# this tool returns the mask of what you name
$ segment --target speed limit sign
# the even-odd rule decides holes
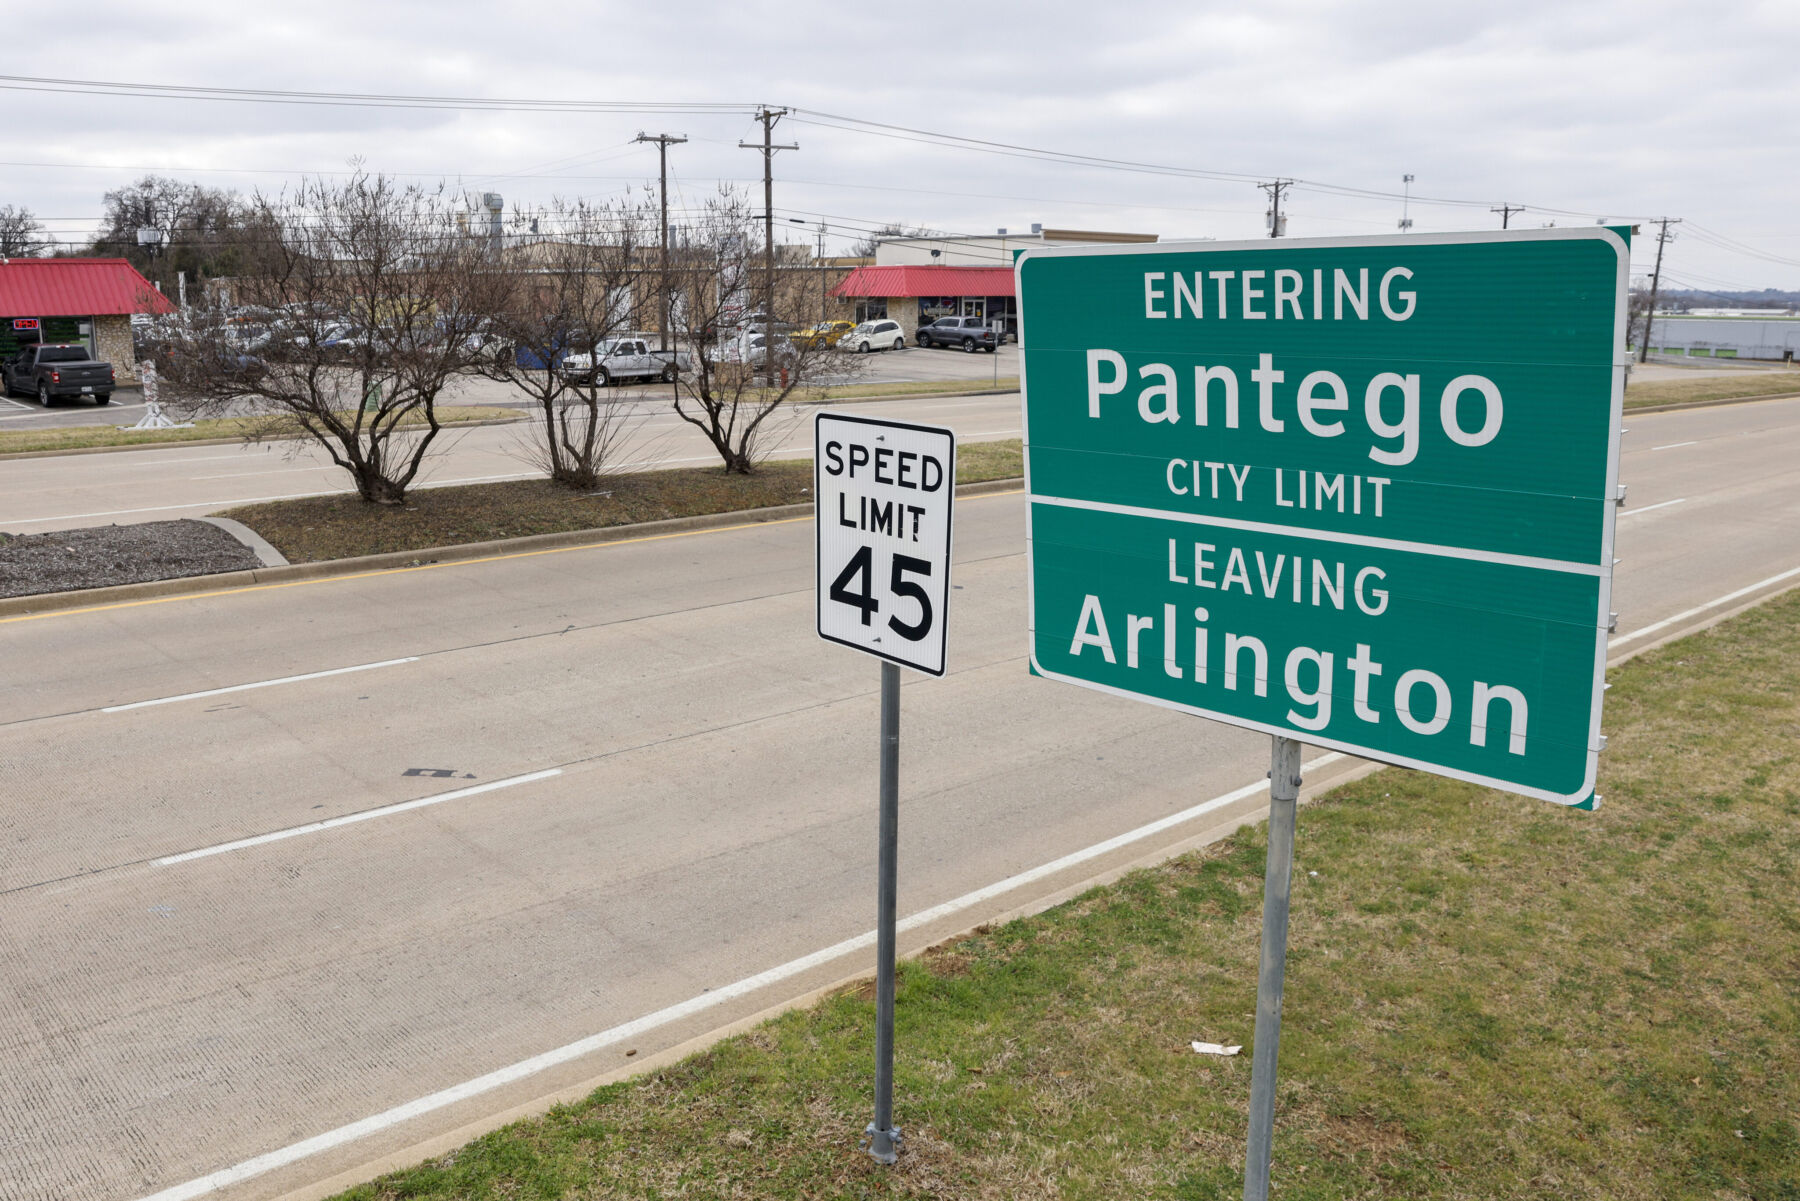
[[[941,427],[823,412],[815,417],[816,587],[817,629],[820,637],[938,677],[944,674],[955,466],[955,434]]]

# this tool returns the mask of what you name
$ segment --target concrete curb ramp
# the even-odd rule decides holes
[[[242,571],[193,576],[69,592],[47,593],[0,599],[0,618],[85,608],[182,595],[228,591],[252,586],[398,571],[540,551],[596,545],[690,531],[725,528],[809,517],[815,509],[811,502],[791,505],[693,516],[646,523],[599,528],[303,564],[286,564],[277,550],[240,523],[226,519],[202,518],[233,533],[263,556],[258,544],[283,564]],[[1023,479],[1015,478],[958,485],[958,497],[1022,489]]]

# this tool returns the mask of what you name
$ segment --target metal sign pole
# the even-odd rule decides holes
[[[896,934],[900,678],[898,665],[885,661],[881,665],[879,868],[877,933],[876,1032],[876,1058],[874,1119],[865,1132],[869,1135],[868,1153],[880,1163],[894,1164],[901,1133],[892,1123],[893,1053]]]
[[[1272,738],[1270,785],[1271,796],[1261,952],[1254,1038],[1244,1201],[1267,1201],[1271,1175],[1276,1075],[1286,954],[1297,802],[1301,778],[1301,743],[1278,735]]]

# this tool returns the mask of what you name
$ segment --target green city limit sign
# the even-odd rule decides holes
[[[1479,234],[1056,248],[1024,252],[1017,265],[1023,360],[1032,668],[1041,675],[1344,751],[1566,804],[1592,805],[1609,618],[1629,252],[1624,231],[1595,227]]]

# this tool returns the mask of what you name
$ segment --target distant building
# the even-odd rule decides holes
[[[853,319],[859,321],[886,318],[898,321],[910,342],[918,327],[944,316],[979,316],[1017,335],[1018,325],[1013,263],[1018,251],[1054,245],[1157,242],[1158,235],[1049,229],[1034,225],[1029,234],[1010,234],[1003,229],[994,235],[883,238],[877,242],[874,264],[853,269],[833,293],[854,306]]]
[[[138,383],[131,327],[131,315],[173,313],[176,307],[123,258],[0,258],[0,358],[10,358],[23,347],[40,343],[66,343],[84,346],[92,357],[112,363],[119,384]]]
[[[1778,316],[1750,317],[1722,317],[1659,314],[1654,318],[1650,340],[1652,353],[1696,357],[1733,358],[1793,361],[1800,352],[1800,317]]]

